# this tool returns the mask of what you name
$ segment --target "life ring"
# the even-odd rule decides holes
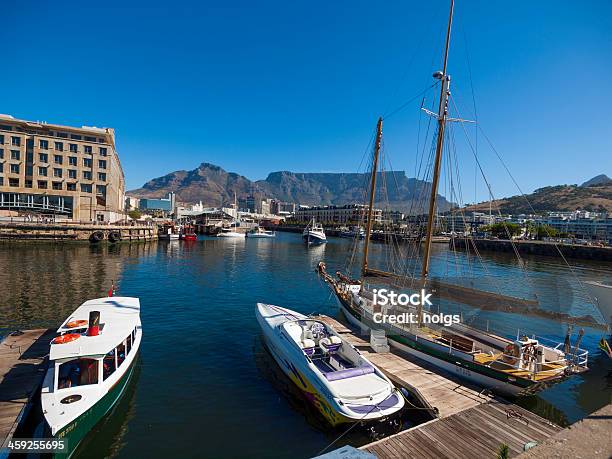
[[[75,321],[68,322],[65,326],[65,328],[74,328],[86,326],[88,323],[88,321],[86,320],[73,320]]]
[[[112,231],[108,234],[108,238],[109,242],[114,243],[115,243],[121,240],[121,235],[119,231]]]
[[[104,233],[101,231],[96,231],[92,233],[89,238],[90,242],[95,243],[97,243],[101,241],[104,237]]]
[[[69,333],[67,334],[61,335],[53,339],[51,343],[54,344],[62,344],[70,342],[77,340],[82,335],[74,333]]]

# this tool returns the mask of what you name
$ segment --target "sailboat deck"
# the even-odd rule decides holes
[[[502,357],[502,353],[491,354],[481,353],[483,352],[474,354],[474,361],[511,375],[516,377],[532,379],[532,372],[522,369],[513,368],[499,361]],[[536,373],[533,379],[536,381],[542,381],[558,374],[566,366],[560,363],[548,363],[544,365],[544,369]]]

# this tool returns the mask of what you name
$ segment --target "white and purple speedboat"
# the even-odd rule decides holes
[[[333,426],[345,423],[384,419],[397,412],[405,405],[403,396],[383,373],[370,362],[353,346],[344,340],[331,327],[320,321],[287,309],[272,305],[258,303],[256,310],[257,319],[262,329],[265,341],[273,356],[283,371],[297,386]]]

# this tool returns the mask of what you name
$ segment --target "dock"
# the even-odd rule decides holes
[[[0,447],[12,438],[21,420],[25,418],[31,405],[31,400],[42,382],[45,372],[50,340],[55,336],[54,330],[39,329],[13,333],[6,337],[0,344]]]
[[[333,318],[319,315],[317,319],[333,327],[340,335],[387,375],[395,384],[408,390],[423,408],[428,408],[434,419],[399,433],[366,445],[359,449],[373,454],[380,459],[409,458],[453,458],[470,459],[474,457],[496,457],[502,445],[507,445],[510,458],[525,452],[525,446],[539,444],[559,433],[562,428],[527,410],[485,392],[409,355],[395,351],[379,353],[374,352],[367,341],[358,336],[354,331]]]

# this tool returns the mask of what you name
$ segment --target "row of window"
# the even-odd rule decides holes
[[[89,136],[84,136],[77,134],[69,134],[65,132],[37,132],[33,131],[30,133],[41,135],[45,135],[49,134],[56,137],[75,140],[83,140],[89,142],[106,143],[105,139],[97,137]],[[9,131],[13,131],[13,127],[9,125],[0,125],[0,130]],[[22,128],[16,127],[14,130],[20,132],[27,132]],[[20,139],[20,137],[15,136],[11,136],[12,139]],[[4,135],[0,134],[0,140],[4,140]]]
[[[98,384],[99,380],[99,359],[88,357],[80,357],[60,364],[58,368],[58,389],[64,389],[87,385]],[[104,356],[102,360],[102,380],[104,381],[110,377],[122,364],[133,348],[136,337],[136,329],[134,329],[127,338],[114,349]]]
[[[20,164],[10,164],[9,172],[13,174],[20,174]],[[63,178],[63,169],[59,168],[53,168],[53,177],[59,178]],[[38,176],[48,176],[48,167],[39,166],[38,169]],[[93,180],[93,176],[91,171],[82,171],[82,176],[83,180]],[[69,169],[67,177],[71,179],[77,179],[77,170]],[[106,173],[98,172],[97,175],[98,181],[106,181],[107,179]],[[26,175],[29,176],[33,175],[33,166],[26,166]],[[4,172],[4,167],[3,163],[0,163],[0,173]]]
[[[10,160],[21,160],[21,152],[18,150],[11,150]],[[49,163],[49,155],[46,153],[39,153],[39,162]],[[90,158],[83,158],[83,166],[91,168],[93,167],[93,160]],[[77,166],[78,158],[73,156],[68,156],[68,164],[72,166]],[[54,163],[59,164],[63,164],[64,157],[61,155],[54,155]],[[107,160],[98,160],[98,168],[103,169],[107,169]],[[33,161],[33,156],[30,152],[27,155],[27,161]],[[4,159],[4,150],[0,148],[0,159]]]
[[[80,191],[83,193],[93,193],[93,184],[86,184],[80,183]],[[53,181],[51,184],[51,189],[56,190],[64,190],[64,182],[58,181]],[[8,177],[8,187],[20,187],[20,179]],[[106,196],[106,185],[96,185],[96,194],[100,196]],[[49,189],[47,180],[38,180],[36,183],[38,189]],[[77,191],[77,183],[68,182],[65,189],[68,191]],[[33,188],[33,180],[24,180],[24,188]],[[4,186],[5,181],[4,177],[0,176],[0,186]]]
[[[45,150],[49,150],[49,141],[44,139],[39,139],[39,148]],[[11,146],[21,146],[21,137],[11,137]],[[54,146],[56,151],[64,151],[64,142],[54,142]],[[108,156],[108,149],[105,147],[98,147],[98,153],[102,156]],[[69,151],[74,153],[78,152],[78,144],[69,143]],[[89,145],[83,145],[84,153],[89,154],[93,154],[93,147]],[[4,145],[4,135],[0,135],[0,145]]]

